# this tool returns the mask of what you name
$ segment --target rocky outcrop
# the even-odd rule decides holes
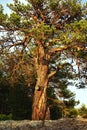
[[[87,120],[85,119],[86,120],[80,119],[62,119],[53,121],[52,120],[46,121],[42,122],[44,121],[31,121],[27,120],[17,121],[1,121],[0,124],[0,130],[87,130]]]

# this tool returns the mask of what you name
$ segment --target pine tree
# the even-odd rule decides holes
[[[73,61],[77,64],[79,73],[78,75],[79,77],[83,76],[84,78],[85,70],[83,75],[82,76],[81,69],[85,68],[83,67],[85,62],[81,68],[81,63],[85,60],[77,54],[81,51],[86,54],[87,48],[86,44],[87,42],[87,38],[86,34],[87,28],[86,9],[87,5],[82,6],[80,1],[78,0],[69,0],[65,1],[61,0],[29,0],[27,1],[27,5],[25,5],[18,0],[14,0],[13,4],[8,5],[12,12],[9,16],[4,15],[1,7],[0,18],[0,27],[2,32],[5,32],[3,36],[1,38],[0,42],[0,46],[3,50],[3,52],[6,47],[8,55],[13,49],[15,54],[15,51],[19,51],[19,57],[20,57],[18,62],[21,62],[26,51],[31,57],[32,57],[36,74],[36,82],[34,94],[33,104],[32,111],[33,111],[32,115],[32,119],[35,120],[40,120],[49,119],[50,117],[49,107],[47,105],[47,97],[46,92],[48,85],[49,80],[51,80],[52,76],[56,73],[60,66],[61,68],[60,62],[65,62],[65,59],[69,60],[73,59]],[[50,66],[54,64],[55,62],[54,68]],[[57,55],[60,55],[60,58],[57,57]],[[53,64],[49,64],[52,62],[53,60]]]

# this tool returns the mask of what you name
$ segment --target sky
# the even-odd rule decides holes
[[[87,107],[87,95],[86,97],[87,93],[87,88],[83,89],[77,89],[77,88],[73,86],[74,87],[70,86],[72,87],[69,87],[72,92],[76,93],[76,100],[80,100],[80,104],[76,107],[80,107],[81,105],[82,104],[84,103]],[[4,8],[4,13],[8,13],[9,15],[10,11],[9,9],[6,5],[7,3],[11,3],[14,1],[12,0],[0,0],[0,4],[2,4]],[[82,3],[87,2],[87,0],[82,0]],[[27,0],[19,0],[23,2]]]
[[[82,104],[85,104],[87,108],[87,88],[81,89],[79,89],[73,86],[69,86],[69,89],[76,94],[76,97],[75,98],[77,102],[79,99],[80,103],[80,104],[75,107],[77,108],[81,107]]]

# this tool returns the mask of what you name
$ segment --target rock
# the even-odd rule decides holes
[[[53,120],[37,121],[31,121],[27,120],[17,121],[0,121],[0,130],[87,130],[87,120],[83,119],[71,118],[72,119],[67,118],[67,119],[65,118],[63,119],[57,120]]]

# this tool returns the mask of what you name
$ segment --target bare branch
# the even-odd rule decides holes
[[[54,70],[56,71],[52,71],[48,76],[48,78],[50,78],[58,71]]]
[[[4,47],[10,47],[10,48],[14,46],[15,48],[16,46],[24,46],[25,42],[27,41],[27,38],[29,37],[25,36],[22,41],[17,41],[17,42],[9,41],[11,43],[13,43]],[[6,42],[3,40],[3,42]],[[8,42],[8,41],[7,42]]]
[[[67,49],[72,48],[72,49],[75,48],[79,51],[80,50],[87,51],[87,48],[81,47],[77,45],[78,46],[74,45],[76,46],[72,45],[65,45],[65,46],[53,48],[52,47],[49,51],[50,54],[57,52],[60,52]]]
[[[60,47],[55,48],[51,48],[49,51],[49,53],[53,53],[62,51],[67,49],[68,47],[69,49],[69,46],[65,46],[67,45],[63,46],[59,48]]]

